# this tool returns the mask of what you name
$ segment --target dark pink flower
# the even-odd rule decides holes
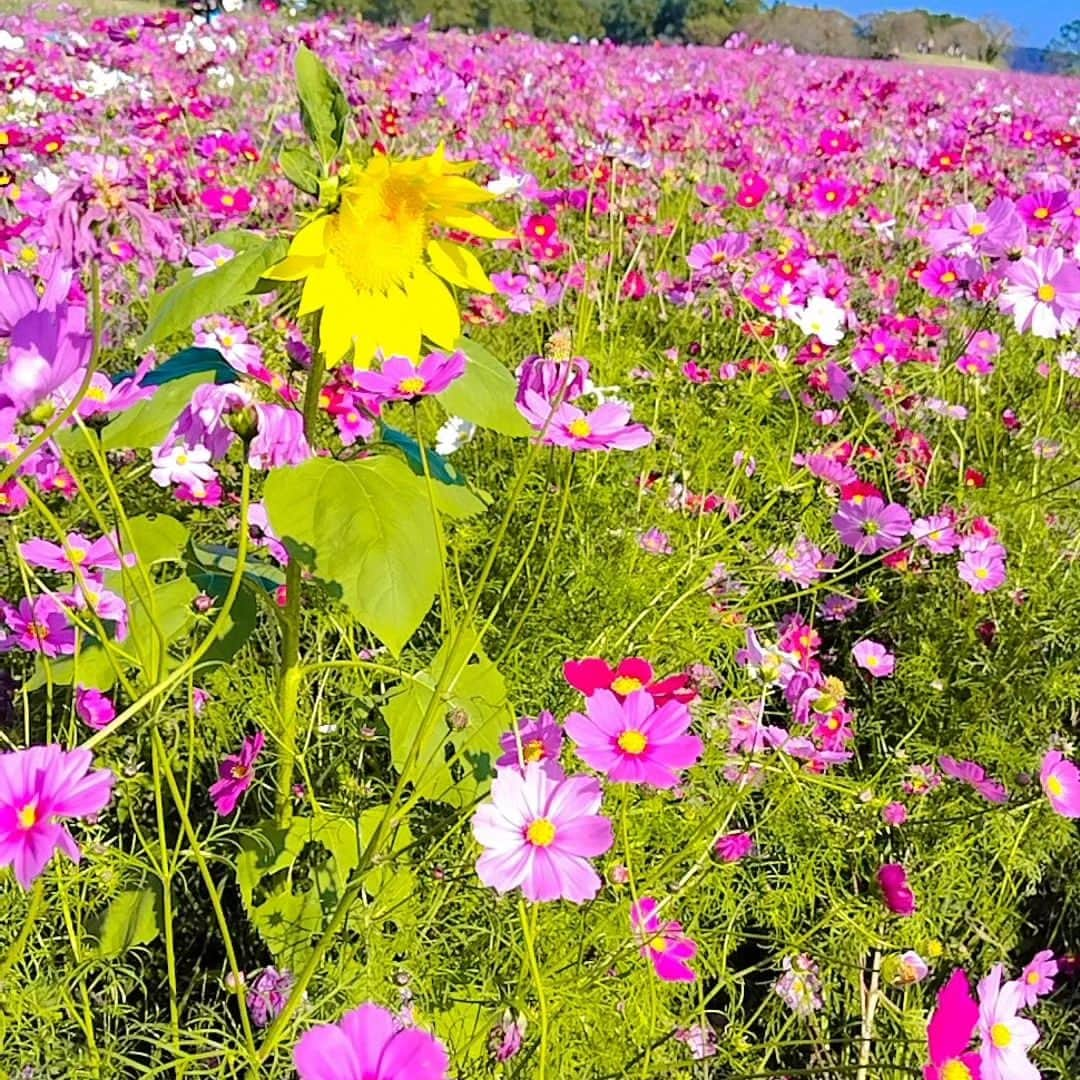
[[[233,812],[240,797],[250,786],[254,778],[254,765],[264,746],[266,736],[260,731],[253,736],[246,737],[239,753],[227,756],[219,765],[219,779],[210,787],[209,792],[218,815],[227,816]]]
[[[980,1080],[981,1070],[979,1053],[967,1051],[979,1021],[979,1007],[971,993],[966,973],[958,968],[938,994],[937,1005],[928,1025],[927,1036],[930,1062],[924,1069],[924,1080],[949,1080],[966,1075],[973,1080]],[[961,1069],[948,1069],[953,1064],[960,1065]]]
[[[914,894],[909,884],[906,871],[902,865],[897,863],[886,863],[877,871],[876,880],[881,890],[887,907],[895,914],[906,917],[914,914],[917,906]]]
[[[672,982],[693,982],[697,975],[686,963],[696,956],[697,944],[683,933],[681,924],[676,921],[661,921],[657,914],[658,903],[654,898],[645,896],[631,906],[631,924],[636,936],[641,943],[641,954],[650,959],[657,974],[662,980]]]

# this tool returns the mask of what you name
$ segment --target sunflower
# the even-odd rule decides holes
[[[460,174],[472,169],[474,162],[450,163],[441,144],[431,156],[397,162],[380,155],[373,157],[359,175],[343,183],[339,208],[308,223],[295,236],[286,257],[264,275],[279,281],[304,281],[299,314],[320,312],[320,345],[330,364],[340,361],[352,346],[357,367],[368,367],[376,352],[416,358],[423,335],[442,348],[452,348],[460,335],[460,318],[454,297],[446,283],[477,291],[492,293],[493,286],[476,257],[468,249],[432,235],[434,225],[494,240],[512,236],[466,207],[491,200],[494,196]]]

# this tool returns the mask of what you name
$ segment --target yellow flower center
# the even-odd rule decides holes
[[[972,1080],[972,1075],[969,1069],[963,1062],[956,1060],[952,1060],[945,1064],[940,1073],[941,1080]]]
[[[541,761],[545,755],[543,742],[537,738],[524,743],[522,750],[522,754],[523,758],[526,763]]]
[[[623,675],[615,678],[611,685],[611,689],[617,694],[625,696],[642,689],[643,685],[639,679],[632,677]]]
[[[943,283],[951,283],[957,280],[957,276],[953,271],[949,270],[941,275],[940,280]]]
[[[97,386],[91,386],[86,392],[85,399],[98,402],[104,402],[107,398],[107,392],[103,387]]]
[[[1056,797],[1061,797],[1064,793],[1064,786],[1061,781],[1057,776],[1050,776],[1047,781],[1046,786],[1050,794]]]
[[[235,203],[235,197],[228,194],[226,194],[221,197],[221,204],[227,207],[232,207]]]
[[[385,292],[388,287],[403,283],[421,263],[429,231],[423,179],[416,177],[396,175],[390,165],[382,176],[368,172],[354,189],[347,191],[343,197],[340,211],[327,223],[325,237],[326,247],[356,292]]]
[[[1045,220],[1049,215],[1049,209],[1045,207],[1038,207],[1033,213],[1034,217],[1039,220]]]
[[[1037,291],[1037,296],[1039,300],[1048,303],[1052,302],[1056,296],[1056,288],[1051,284],[1045,283],[1040,285]]]
[[[1007,1025],[999,1022],[994,1024],[990,1030],[991,1040],[996,1047],[1001,1048],[1007,1047],[1011,1044],[1013,1037],[1011,1030]]]
[[[234,336],[230,334],[226,334],[221,337],[221,341],[223,345],[227,348],[232,347],[235,342]]]
[[[583,418],[576,418],[569,423],[568,430],[571,435],[581,438],[588,437],[591,433],[591,427],[587,419]]]
[[[39,641],[44,641],[48,639],[49,635],[49,630],[46,625],[38,622],[31,622],[28,627],[33,637]]]
[[[648,742],[647,738],[642,732],[631,729],[625,731],[618,736],[617,743],[620,749],[629,754],[634,756],[642,754],[647,746]]]
[[[658,935],[647,942],[649,948],[655,952],[662,953],[666,951],[668,947],[668,943],[666,939],[663,935]]]
[[[984,223],[975,221],[977,222],[972,222],[968,229],[969,235],[976,237],[986,234],[987,228]]]
[[[175,460],[178,465],[186,465],[188,462],[188,456],[182,453],[178,454]]]
[[[1028,984],[1033,986],[1039,983],[1040,977],[1039,973],[1036,971],[1032,971],[1027,975],[1026,980]]]
[[[983,580],[989,577],[989,570],[985,567],[980,567],[975,570],[974,574],[978,579]]]
[[[71,548],[69,557],[70,561],[73,565],[80,565],[85,561],[87,554],[86,550],[75,548]]]
[[[238,764],[231,767],[231,775],[233,779],[240,780],[247,778],[250,772],[250,767],[242,764]]]
[[[552,822],[544,818],[539,818],[531,822],[526,831],[526,838],[533,846],[547,848],[553,843],[556,836],[556,828]]]
[[[419,376],[413,376],[401,380],[398,385],[398,390],[411,396],[419,394],[424,391],[426,384],[426,380]]]
[[[20,829],[27,830],[32,829],[37,822],[38,818],[37,807],[33,802],[25,806],[18,812],[17,817],[18,825]]]

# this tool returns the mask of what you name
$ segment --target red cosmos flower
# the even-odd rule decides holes
[[[688,674],[680,673],[654,682],[654,670],[649,662],[639,657],[623,659],[615,669],[605,660],[596,656],[577,660],[565,661],[563,671],[568,683],[587,697],[602,689],[609,690],[621,699],[641,689],[647,690],[658,706],[670,700],[688,703],[697,697],[696,691],[689,687],[690,680]]]

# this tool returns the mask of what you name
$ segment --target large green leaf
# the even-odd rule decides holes
[[[152,397],[139,402],[121,414],[102,430],[102,445],[105,450],[134,449],[145,449],[161,444],[199,385],[212,380],[213,374],[207,371],[192,374],[159,387]]]
[[[345,128],[349,113],[348,102],[340,86],[319,58],[306,45],[300,44],[296,56],[296,75],[302,121],[304,128],[324,163],[331,162],[343,145]]]
[[[91,923],[90,930],[97,943],[95,950],[98,956],[105,958],[115,957],[132,948],[155,940],[160,932],[160,891],[154,887],[123,892],[113,899],[99,918]]]
[[[513,375],[503,363],[480,344],[468,338],[460,338],[455,347],[467,354],[465,373],[437,397],[447,412],[508,436],[525,437],[532,435],[534,431],[515,406],[517,383]]]
[[[246,249],[217,269],[197,276],[182,276],[154,305],[150,323],[137,346],[141,350],[174,334],[187,331],[197,319],[211,314],[224,312],[250,292],[267,269],[282,259],[289,245],[284,238],[269,238]]]
[[[483,793],[493,774],[501,734],[512,727],[514,717],[509,705],[504,678],[490,660],[478,653],[470,659],[471,642],[465,645],[451,658],[444,646],[429,669],[407,680],[384,707],[383,714],[390,731],[392,759],[399,771],[404,768],[419,737],[424,736],[410,773],[415,789],[422,797],[466,808]],[[435,687],[448,666],[450,677],[440,700],[432,706]],[[448,761],[460,753],[460,760],[452,765]]]
[[[300,190],[308,194],[317,195],[319,188],[319,164],[307,150],[299,147],[287,147],[279,154],[279,163],[283,173],[290,182]]]
[[[144,514],[129,519],[121,530],[121,545],[124,552],[134,554],[138,563],[146,567],[165,562],[179,562],[190,534],[188,528],[175,518],[164,514]]]
[[[347,464],[317,457],[297,466],[273,471],[265,484],[264,501],[273,529],[295,556],[308,564],[317,576],[330,584],[359,620],[397,655],[430,609],[441,575],[440,551],[431,509],[424,491],[406,465],[393,457],[381,456]]]

